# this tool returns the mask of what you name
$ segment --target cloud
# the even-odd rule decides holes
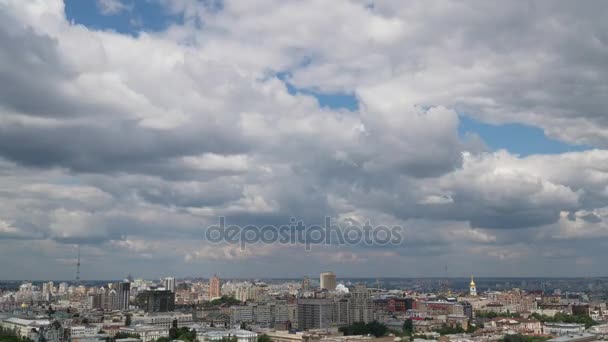
[[[601,253],[608,205],[608,133],[606,117],[606,26],[601,3],[576,6],[561,1],[549,7],[539,3],[413,2],[405,6],[400,2],[338,1],[330,7],[323,1],[295,2],[273,1],[242,2],[161,1],[168,11],[182,18],[161,32],[147,32],[145,23],[136,37],[71,23],[65,18],[63,1],[7,1],[0,4],[0,57],[0,137],[0,255],[38,248],[26,261],[32,273],[10,269],[11,257],[0,265],[30,278],[40,270],[36,261],[55,257],[69,262],[75,256],[61,248],[81,244],[91,265],[106,257],[117,264],[107,271],[111,278],[137,269],[150,276],[166,265],[187,274],[195,265],[211,272],[213,267],[255,275],[274,271],[292,274],[295,263],[314,273],[314,264],[329,268],[347,264],[343,271],[361,275],[386,271],[386,259],[423,274],[448,260],[462,260],[455,269],[469,274],[472,258],[491,257],[479,265],[480,270],[496,275],[495,262],[514,275],[522,258],[534,259],[520,273],[542,272],[569,239],[587,244],[575,256],[584,261],[579,272],[595,273],[600,267],[591,261]],[[203,228],[216,222],[222,215],[235,224],[287,224],[292,216],[313,225],[330,216],[340,221],[404,226],[408,237],[401,246],[356,246],[338,251],[318,249],[307,254],[275,245],[244,251],[204,244]],[[506,150],[491,151],[477,135],[462,137],[458,130],[462,113],[487,123],[516,122],[541,128],[549,137],[596,148],[581,152],[521,157]],[[352,93],[358,104],[356,111],[323,107],[311,93]],[[111,15],[136,9],[124,1],[98,1],[102,14]],[[67,265],[56,265],[57,274],[72,274]],[[424,254],[419,266],[409,260]],[[540,242],[548,244],[543,250],[534,249]]]
[[[132,8],[131,6],[126,4],[120,0],[96,0],[97,5],[100,11],[104,15],[115,15],[125,11],[131,10]]]

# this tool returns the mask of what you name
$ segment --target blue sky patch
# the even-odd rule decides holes
[[[555,154],[580,151],[591,149],[589,146],[578,145],[574,145],[552,139],[546,136],[541,128],[515,123],[496,125],[488,124],[474,119],[465,115],[460,115],[459,135],[463,138],[468,132],[477,134],[492,150],[506,149],[509,152],[523,156],[535,154]]]
[[[275,75],[285,83],[289,93],[292,95],[301,94],[315,97],[321,107],[329,108],[335,110],[339,110],[343,109],[351,111],[357,111],[359,108],[359,102],[356,96],[352,93],[324,93],[309,89],[296,87],[288,81],[289,76],[289,72],[280,72]]]
[[[96,0],[65,0],[65,11],[67,19],[72,22],[83,25],[89,28],[99,30],[112,30],[123,34],[127,34],[135,36],[140,31],[159,31],[164,29],[179,18],[168,13],[158,1],[142,1],[144,0],[122,1],[127,8],[112,14],[103,14]]]

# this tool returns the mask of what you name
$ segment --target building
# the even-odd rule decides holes
[[[302,291],[309,291],[310,289],[310,281],[308,276],[304,276],[301,287]]]
[[[99,332],[99,327],[92,325],[81,325],[77,326],[70,326],[69,330],[70,341],[76,341],[95,338]]]
[[[158,327],[154,326],[142,325],[134,325],[136,326],[121,327],[120,332],[129,334],[134,335],[139,335],[141,342],[150,342],[155,340],[161,337],[169,337],[169,328]]]
[[[277,326],[284,326],[289,320],[289,308],[286,301],[276,300],[276,301],[264,303],[249,303],[248,305],[232,306],[230,309],[230,324],[233,326],[243,323],[250,324],[254,324],[262,327],[273,328]]]
[[[128,310],[129,308],[130,294],[130,283],[128,282],[119,282],[117,292],[118,296],[117,309],[120,310]]]
[[[366,286],[362,285],[356,285],[353,290],[350,291],[350,316],[349,323],[360,322],[368,323],[373,321],[373,302],[371,298],[371,292]]]
[[[485,324],[485,326],[497,328],[504,331],[511,331],[515,332],[519,334],[530,335],[540,335],[542,332],[542,327],[541,322],[535,319],[521,318],[516,318],[498,317],[491,320]]]
[[[320,275],[320,288],[323,289],[330,291],[335,291],[337,285],[336,282],[336,275],[332,272],[322,272]]]
[[[330,299],[312,298],[300,298],[297,303],[298,307],[298,328],[303,330],[328,328],[332,325],[333,321],[334,302]]]
[[[386,306],[386,310],[390,312],[406,312],[410,307],[411,309],[411,299],[408,308],[408,298],[389,298],[387,301]]]
[[[168,278],[164,278],[163,283],[164,281],[164,286],[165,290],[172,291],[170,292],[175,292],[175,278],[171,277],[166,277]]]
[[[138,294],[138,304],[141,309],[148,313],[159,312],[170,312],[175,310],[175,293],[165,290],[160,291],[158,290],[146,290],[148,291],[143,291]]]
[[[217,330],[213,331],[197,332],[197,342],[222,341],[226,341],[235,338],[237,342],[257,342],[258,334],[254,332],[246,330],[238,329],[232,329],[228,330]]]
[[[191,313],[177,313],[160,313],[148,314],[141,316],[136,316],[132,317],[133,324],[138,325],[144,325],[160,327],[167,328],[171,328],[174,321],[177,323],[177,327],[179,328],[190,325],[194,323],[193,316]]]
[[[221,284],[220,278],[215,275],[210,279],[209,286],[209,300],[210,300],[221,297],[221,287],[220,282]]]
[[[41,335],[49,342],[56,342],[63,339],[63,329],[60,323],[56,322],[51,323],[48,319],[25,319],[13,317],[3,320],[0,325],[3,329],[13,331],[18,336],[22,338],[27,338],[31,340],[38,341]]]
[[[477,291],[473,276],[471,276],[471,281],[469,285],[469,295],[472,296],[477,296]]]
[[[582,334],[585,330],[585,324],[569,323],[551,323],[545,322],[543,325],[543,333],[547,335],[553,335],[557,336],[570,335]]]
[[[596,336],[592,334],[583,333],[579,333],[581,334],[571,335],[566,335],[551,339],[546,342],[588,342],[597,340],[597,336]]]

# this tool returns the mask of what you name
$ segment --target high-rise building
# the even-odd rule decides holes
[[[335,291],[336,287],[336,275],[332,272],[324,272],[320,274],[320,288],[323,289],[330,291]]]
[[[373,321],[373,302],[371,298],[371,291],[364,285],[356,285],[352,291],[350,291],[350,317],[351,323],[358,322],[362,322],[367,323]]]
[[[128,310],[129,308],[130,294],[130,283],[128,282],[120,282],[117,287],[118,303],[118,310]]]
[[[154,290],[147,290],[139,293],[137,297],[137,301],[140,308],[141,308],[146,312],[169,312],[175,310],[175,293],[167,290],[162,291]]]
[[[212,299],[221,297],[221,289],[220,278],[215,275],[210,279],[209,286],[209,300],[213,300]]]
[[[334,303],[331,299],[313,298],[299,298],[297,304],[298,328],[303,330],[329,328],[333,322],[334,312],[335,308]]]
[[[175,278],[171,277],[168,277],[163,279],[165,289],[172,292],[175,292]]]

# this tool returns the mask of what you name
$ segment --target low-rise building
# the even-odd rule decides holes
[[[197,342],[203,342],[220,341],[232,338],[236,338],[237,342],[256,342],[257,340],[258,334],[254,332],[246,330],[238,329],[231,329],[229,330],[211,331],[197,332]]]
[[[12,331],[19,337],[26,338],[33,340],[38,340],[41,335],[49,342],[54,342],[63,340],[63,328],[59,322],[51,322],[46,319],[25,319],[13,317],[3,320],[0,324],[0,326],[4,329]]]
[[[169,328],[155,326],[145,325],[133,325],[135,326],[121,327],[120,332],[129,334],[134,335],[138,335],[142,342],[149,342],[157,339],[161,337],[169,337]]]
[[[552,339],[551,339],[546,342],[588,342],[597,340],[597,336],[592,334],[582,333],[578,334],[575,334],[565,335]]]
[[[80,325],[76,326],[71,326],[69,329],[69,336],[71,341],[79,341],[96,337],[99,332],[99,328],[94,325]]]
[[[543,326],[543,333],[547,335],[563,336],[564,335],[574,335],[583,333],[585,330],[585,324],[569,323],[550,323],[546,322]]]

